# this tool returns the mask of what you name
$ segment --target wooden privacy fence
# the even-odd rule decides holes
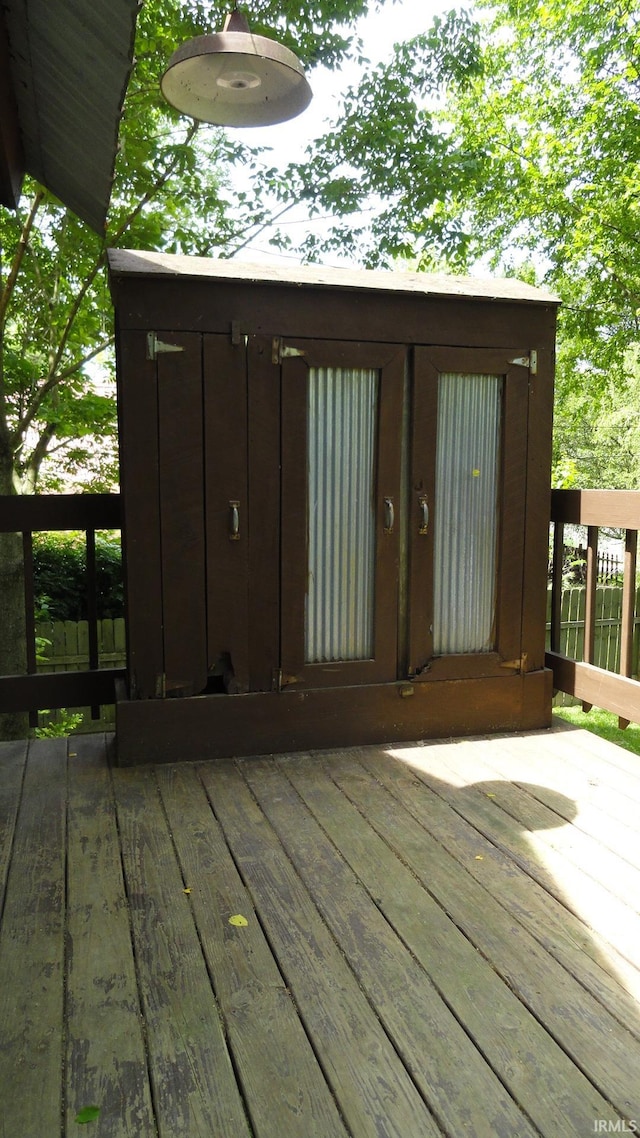
[[[554,687],[581,700],[586,711],[595,705],[618,714],[621,728],[631,721],[640,723],[640,683],[633,679],[637,598],[636,579],[638,530],[640,526],[640,491],[574,490],[554,490],[552,494],[551,517],[553,525],[553,567],[549,647],[546,663],[554,672]],[[616,657],[617,671],[598,665],[596,653],[596,636],[598,613],[597,567],[598,557],[598,536],[600,527],[623,529],[626,533],[621,601],[619,653]],[[587,525],[586,580],[584,592],[584,629],[582,643],[569,644],[563,633],[564,524]]]
[[[595,601],[595,626],[593,656],[594,665],[605,670],[618,673],[620,669],[622,612],[623,591],[621,586],[597,586]],[[586,593],[584,586],[572,585],[563,590],[562,597],[560,650],[563,656],[582,661],[584,655],[584,644]],[[640,615],[640,589],[636,589],[633,645],[632,652],[631,676],[637,679],[640,669]],[[549,589],[547,601],[547,647],[550,641],[552,593]],[[575,702],[570,696],[557,702]]]
[[[87,668],[89,663],[89,621],[67,621],[36,623],[36,637],[45,642],[41,647],[37,666],[39,672],[79,671]],[[623,591],[621,587],[599,585],[596,590],[595,615],[594,664],[609,671],[618,672],[620,667],[621,625]],[[585,587],[571,586],[563,591],[561,618],[561,650],[564,656],[579,660],[584,657]],[[97,626],[99,657],[102,668],[124,668],[126,664],[126,638],[124,618],[98,620]],[[634,633],[632,657],[632,676],[637,677],[640,670],[640,601],[640,589],[636,589]],[[115,717],[113,707],[102,707],[102,720],[111,723]],[[547,633],[549,637],[551,625],[551,590],[549,590],[547,608]]]
[[[35,627],[36,640],[38,645],[37,674],[84,671],[89,667],[90,651],[89,622],[85,620],[77,621],[46,621],[37,623]],[[126,669],[126,631],[124,618],[106,618],[97,621],[98,658],[101,669]],[[115,703],[102,705],[100,719],[91,722],[90,708],[83,708],[84,720],[79,730],[99,730],[115,723]],[[58,717],[53,712],[49,717],[54,723]]]
[[[103,666],[106,661],[100,659],[100,642],[98,633],[95,535],[97,530],[120,530],[122,525],[120,496],[112,494],[88,494],[84,495],[32,495],[0,496],[0,533],[21,533],[23,549],[27,675],[0,676],[0,712],[30,712],[32,723],[37,722],[36,712],[40,709],[91,707],[94,718],[100,717],[100,705],[115,703],[115,682],[126,674],[123,667]],[[88,667],[70,671],[39,671],[36,653],[36,637],[34,605],[33,533],[49,531],[84,531],[86,536],[87,644]]]

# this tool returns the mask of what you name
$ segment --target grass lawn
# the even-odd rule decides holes
[[[595,707],[588,713],[584,713],[579,706],[554,708],[554,714],[579,727],[592,732],[640,756],[640,726],[632,723],[624,732],[618,728],[618,718],[613,714]]]

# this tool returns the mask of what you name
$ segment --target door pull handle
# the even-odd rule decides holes
[[[235,541],[240,539],[239,501],[235,500],[229,500],[229,539]]]
[[[392,497],[385,497],[384,501],[385,512],[384,529],[385,534],[392,534],[394,529],[395,517],[394,503]]]
[[[429,509],[428,500],[425,495],[421,495],[418,500],[420,515],[420,523],[418,531],[419,535],[427,535],[429,527]]]

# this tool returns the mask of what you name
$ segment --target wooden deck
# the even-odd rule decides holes
[[[89,1104],[101,1109],[85,1132],[95,1138],[384,1138],[584,1136],[640,1125],[640,760],[586,733],[564,727],[527,735],[155,768],[111,769],[104,736],[0,745],[0,882],[3,900],[0,946],[0,1138],[48,1138],[81,1134],[74,1116]]]

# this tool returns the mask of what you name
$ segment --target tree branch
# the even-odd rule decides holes
[[[44,196],[44,190],[39,190],[33,200],[30,212],[24,224],[5,285],[0,296],[0,325],[3,324],[20,268],[23,259],[27,248],[29,236],[34,224],[39,207]]]
[[[176,154],[173,160],[147,192],[140,200],[132,211],[125,218],[118,229],[109,238],[112,245],[121,238],[141,211],[155,196],[166,183],[174,171],[180,156]],[[195,121],[189,127],[185,136],[184,144],[189,144],[199,129],[199,123]]]
[[[291,202],[278,213],[263,223],[253,232],[249,233],[245,240],[235,247],[229,254],[228,259],[232,258],[239,252],[245,248],[250,242],[254,240],[263,232],[270,227],[276,224],[284,214],[298,204],[297,202]]]
[[[48,423],[43,430],[40,435],[37,443],[24,467],[25,474],[29,480],[29,488],[32,493],[35,489],[42,463],[48,452],[50,443],[55,436],[55,425]]]
[[[51,369],[51,378],[54,383],[58,382],[58,378],[54,376],[66,347],[67,342],[80,307],[105,260],[106,254],[106,246],[104,242],[101,251],[92,269],[85,279],[82,286],[73,303],[66,323],[61,335],[57,350],[53,359]],[[124,234],[145,206],[151,201],[170,178],[179,160],[179,156],[175,155],[173,159],[137,204],[135,208],[128,214],[115,232],[109,238],[111,244],[115,244]],[[185,143],[189,143],[197,131],[200,123],[193,122],[190,126],[185,137]]]
[[[12,445],[17,445],[20,440],[35,418],[39,409],[47,395],[62,381],[77,373],[84,366],[114,343],[113,336],[102,342],[88,354],[62,371],[50,377],[43,383],[30,403],[28,409],[16,425],[11,437]]]

